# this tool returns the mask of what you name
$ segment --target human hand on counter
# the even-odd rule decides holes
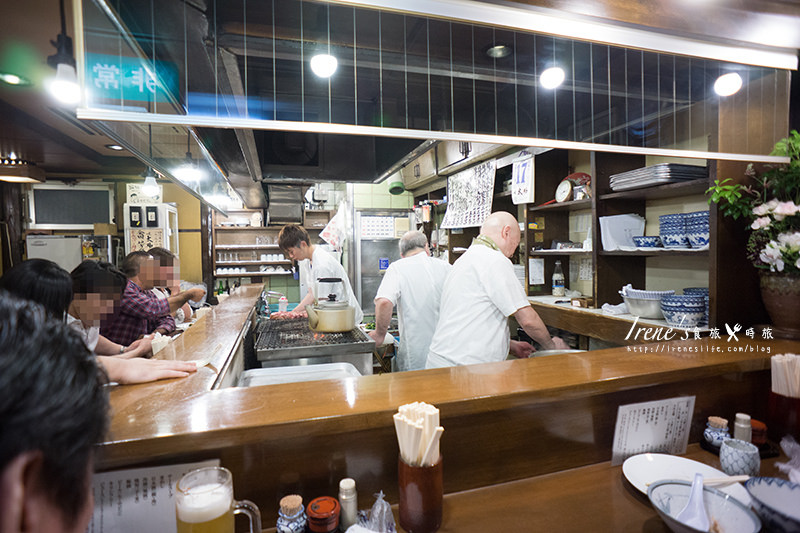
[[[368,332],[368,336],[375,342],[376,346],[381,346],[386,343],[384,342],[387,335],[378,335],[377,331],[376,330],[372,330]]]
[[[550,339],[552,340],[554,345],[553,349],[560,350],[567,350],[571,349],[569,345],[562,339],[559,337],[555,337],[555,336]]]
[[[148,358],[152,356],[152,335],[148,335],[135,341],[128,346],[126,351],[120,356],[127,359],[138,357],[143,357]]]
[[[105,368],[110,380],[122,384],[144,383],[158,380],[185,377],[198,370],[194,362],[137,358],[133,359],[121,359],[103,356],[98,356],[98,360]]]
[[[521,358],[529,358],[533,350],[533,346],[526,342],[518,341],[511,340],[510,349],[511,353],[516,357]]]

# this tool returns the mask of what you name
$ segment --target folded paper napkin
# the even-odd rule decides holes
[[[800,444],[797,443],[793,437],[789,435],[783,438],[780,444],[785,454],[789,457],[789,461],[785,463],[776,463],[776,465],[783,473],[788,475],[789,479],[794,483],[800,483]]]
[[[604,314],[618,315],[627,313],[627,307],[625,303],[614,305],[608,303],[602,304],[602,310]]]

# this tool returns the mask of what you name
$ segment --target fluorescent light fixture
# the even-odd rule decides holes
[[[491,58],[498,59],[504,58],[508,56],[513,52],[513,48],[509,45],[500,43],[498,43],[488,47],[485,51],[486,55]]]
[[[121,151],[125,148],[117,144],[108,144],[104,146],[111,150],[117,151]]]
[[[203,175],[202,171],[194,163],[191,159],[189,159],[174,170],[173,175],[184,183],[200,181],[202,179]]]
[[[229,208],[232,203],[232,199],[228,195],[222,194],[204,194],[203,197],[206,201],[206,202],[215,207],[221,209],[225,209]]]
[[[553,89],[561,85],[565,78],[565,73],[563,69],[559,67],[551,67],[544,70],[540,75],[539,80],[542,87],[549,89]]]
[[[743,82],[741,77],[738,73],[732,72],[719,76],[714,84],[714,91],[720,96],[729,96],[734,94],[741,89]]]
[[[310,59],[310,66],[313,73],[322,78],[329,78],[334,74],[338,66],[338,60],[334,56],[327,54],[317,54]]]
[[[0,72],[0,80],[8,85],[21,86],[32,85],[31,81],[18,75],[12,73],[4,72]]]
[[[45,183],[45,175],[43,171],[34,164],[24,160],[10,158],[0,160],[0,181],[16,183]]]
[[[48,82],[47,87],[53,97],[63,104],[74,105],[80,101],[80,88],[77,81],[75,67],[66,63],[58,63],[56,77]]]
[[[144,183],[141,190],[143,194],[148,195],[146,196],[154,197],[158,195],[159,191],[158,185],[156,181],[155,171],[149,166],[146,172]]]

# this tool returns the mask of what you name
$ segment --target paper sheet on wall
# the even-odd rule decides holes
[[[529,258],[529,285],[542,285],[545,283],[544,268],[544,258]]]
[[[160,228],[154,229],[146,229],[137,228],[129,230],[130,246],[130,251],[147,251],[155,247],[164,247],[164,230]]]
[[[695,396],[690,396],[619,406],[618,411],[612,453],[612,465],[622,464],[626,458],[640,453],[653,452],[676,454],[685,454],[695,402]]]
[[[179,479],[186,473],[192,470],[208,466],[219,466],[219,459],[200,462],[147,468],[120,470],[93,475],[92,487],[95,503],[92,518],[86,531],[88,533],[120,533],[134,531],[168,532],[177,530],[175,511],[175,487]]]
[[[481,226],[487,216],[491,213],[496,167],[496,160],[491,160],[457,173],[448,178],[448,204],[441,227],[446,229],[472,227]]]

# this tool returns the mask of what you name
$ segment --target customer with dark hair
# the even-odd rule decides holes
[[[201,288],[193,288],[160,301],[150,290],[157,284],[161,284],[161,274],[156,259],[147,252],[136,251],[128,254],[123,262],[123,267],[127,280],[120,304],[112,316],[105,320],[101,326],[101,334],[118,343],[128,345],[144,335],[154,332],[169,334],[175,330],[175,323],[170,313],[174,312],[190,300],[199,301],[206,292]]]
[[[102,440],[107,429],[108,400],[105,388],[106,377],[77,333],[60,320],[55,319],[40,305],[0,293],[0,424],[0,533],[29,531],[82,533],[90,520],[93,508],[90,487],[94,445]]]
[[[310,244],[310,239],[306,230],[300,226],[292,225],[286,225],[281,229],[278,239],[279,246],[290,259],[299,262],[300,272],[300,285],[307,287],[307,292],[303,297],[297,307],[299,314],[304,314],[305,305],[313,303],[315,297],[320,298],[326,295],[315,295],[316,287],[316,280],[323,278],[338,278],[342,280],[345,295],[343,299],[355,308],[355,321],[357,325],[363,318],[363,312],[355,296],[347,274],[343,267],[336,258],[318,246]]]
[[[141,339],[126,347],[113,343],[99,334],[98,325],[103,316],[112,310],[118,300],[126,279],[112,264],[87,260],[80,264],[71,275],[53,262],[42,259],[32,259],[14,266],[0,280],[0,287],[4,287],[11,295],[30,300],[43,305],[50,316],[63,321],[65,316],[68,324],[80,334],[88,348],[98,355],[97,360],[105,369],[112,380],[119,383],[138,383],[170,378],[183,377],[196,370],[195,364],[176,361],[148,360],[136,356],[148,356],[151,350],[151,339]],[[75,290],[75,300],[73,300],[73,286]],[[60,302],[57,306],[52,302]]]
[[[179,258],[173,253],[162,247],[154,247],[147,252],[158,262],[159,276],[161,283],[156,285],[151,291],[160,299],[167,299],[172,295],[180,294]],[[172,314],[176,324],[181,324],[187,321],[191,318],[193,311],[189,304],[185,303],[175,311]]]

